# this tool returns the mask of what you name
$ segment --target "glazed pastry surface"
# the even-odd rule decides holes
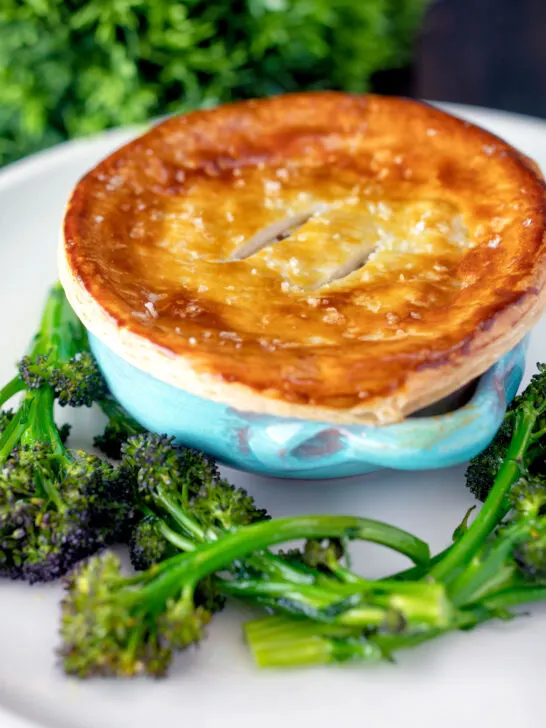
[[[138,341],[163,356],[163,366],[152,374],[195,390],[200,377],[209,396],[252,410],[344,421],[393,422],[457,389],[485,370],[523,336],[543,310],[545,202],[544,183],[534,164],[498,138],[426,105],[402,99],[323,92],[240,103],[169,119],[107,158],[78,182],[66,211],[62,252],[63,282],[78,313],[97,335],[109,325],[109,339],[123,331],[123,353],[137,364]],[[177,366],[192,377],[177,377]]]

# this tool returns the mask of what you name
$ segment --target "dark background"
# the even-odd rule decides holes
[[[436,0],[427,13],[424,24],[416,45],[413,65],[409,69],[378,75],[377,86],[386,92],[400,93],[436,101],[449,101],[513,111],[546,118],[546,0]]]

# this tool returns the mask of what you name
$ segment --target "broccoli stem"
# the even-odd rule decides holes
[[[284,583],[257,581],[236,582],[227,581],[219,585],[223,593],[243,599],[251,599],[262,604],[273,603],[276,611],[282,611],[291,615],[302,615],[317,621],[343,625],[357,623],[369,627],[377,627],[386,623],[388,616],[386,608],[381,603],[375,604],[375,598],[370,598],[370,603],[356,607],[351,605],[364,597],[355,590],[344,595],[315,586],[301,585],[295,586]]]
[[[294,637],[299,637],[312,634],[327,635],[334,637],[347,637],[360,635],[362,631],[348,626],[319,623],[303,618],[290,618],[283,615],[270,615],[252,620],[244,624],[245,635],[252,638],[253,643],[260,641],[275,642],[276,640],[283,641],[288,641]]]
[[[18,411],[0,436],[0,464],[4,463],[21,440],[24,444],[32,445],[34,441],[50,443],[59,454],[66,452],[53,418],[54,393],[49,385],[44,385],[36,389],[28,390]],[[39,329],[33,340],[30,355],[32,359],[50,354],[53,350],[55,359],[66,361],[87,346],[86,333],[67,300],[61,285],[57,283],[51,288],[46,301]],[[16,376],[0,391],[0,407],[17,393],[26,389],[26,384],[20,376]]]
[[[197,548],[197,544],[195,542],[185,538],[178,533],[174,531],[163,521],[159,519],[156,519],[157,523],[157,527],[164,538],[177,548],[185,552],[189,552],[193,551]]]
[[[116,460],[121,458],[123,445],[132,437],[144,433],[144,429],[139,424],[111,395],[107,394],[97,399],[97,403],[108,420],[103,432],[94,438],[94,445],[108,457]]]
[[[227,593],[241,597],[276,598],[279,610],[301,613],[318,620],[336,624],[366,627],[385,625],[391,616],[394,620],[397,614],[402,614],[405,622],[411,624],[447,625],[451,616],[451,606],[447,600],[444,588],[437,584],[423,582],[411,583],[384,583],[361,580],[354,583],[343,583],[332,580],[326,585],[296,585],[260,580],[228,582],[222,589]]]
[[[447,606],[443,589],[439,590],[437,585],[390,582],[373,582],[353,575],[346,581],[337,581],[318,572],[293,568],[276,555],[267,552],[250,555],[244,559],[246,566],[260,573],[260,577],[225,579],[215,576],[215,584],[223,594],[245,600],[251,598],[291,613],[303,613],[318,619],[331,620],[337,618],[336,609],[343,607],[344,613],[339,618],[340,623],[359,623],[365,625],[379,625],[384,623],[388,616],[385,610],[399,608],[404,614],[405,619],[437,624],[445,622]],[[166,539],[177,548],[186,551],[194,551],[198,545],[181,537],[161,520],[156,520],[159,529]],[[343,602],[350,599],[356,602],[354,608]],[[374,606],[362,604],[368,597]]]
[[[163,487],[158,487],[155,492],[155,499],[175,520],[186,532],[187,534],[196,538],[200,543],[206,541],[206,534],[196,521],[189,516],[173,499],[169,497],[168,493]]]
[[[291,582],[293,584],[310,584],[314,582],[316,574],[307,568],[299,568],[288,563],[279,556],[269,552],[264,552],[259,554],[253,554],[249,557],[245,559],[245,564],[256,571],[263,572],[270,578],[275,578]]]
[[[53,349],[56,358],[67,361],[78,352],[88,348],[87,338],[84,328],[72,309],[65,295],[61,284],[57,282],[50,289],[45,305],[39,329],[34,338],[30,356],[34,358],[41,355],[48,355]]]
[[[367,519],[348,516],[318,516],[297,517],[258,522],[224,536],[216,541],[202,545],[195,551],[174,556],[163,563],[158,578],[128,598],[130,602],[149,599],[154,602],[169,598],[176,586],[188,580],[194,586],[205,577],[252,553],[283,542],[301,539],[344,538],[365,540],[390,546],[405,554],[418,563],[428,560],[429,554],[427,545],[414,536],[394,527]]]
[[[258,667],[267,668],[309,667],[357,660],[364,662],[378,663],[383,659],[383,651],[373,642],[367,640],[349,629],[314,623],[309,620],[300,621],[287,619],[281,616],[277,616],[245,624],[246,639],[250,647],[254,660]]]
[[[454,630],[471,628],[483,622],[501,615],[508,608],[546,599],[546,586],[534,587],[528,586],[501,591],[483,600],[478,607],[456,612],[447,628],[430,628],[407,634],[364,634],[362,630],[349,626],[326,624],[303,618],[296,618],[279,615],[268,616],[244,624],[244,633],[256,663],[260,667],[294,667],[315,666],[351,660],[379,662],[398,650],[411,648]]]
[[[25,431],[28,426],[28,422],[32,400],[27,399],[23,403],[1,435],[0,440],[0,466],[4,464],[9,457],[13,449],[19,442]]]
[[[61,457],[68,457],[68,452],[62,442],[60,434],[54,419],[54,402],[55,400],[53,390],[48,386],[44,386],[26,396],[31,401],[30,424],[22,438],[22,444],[31,445],[36,442],[46,443],[51,446],[55,454]]]
[[[489,596],[482,602],[486,608],[492,611],[501,611],[516,606],[542,601],[546,599],[546,585],[520,585],[508,589],[502,590],[495,594]]]
[[[530,467],[538,458],[542,457],[542,458],[546,457],[546,446],[540,442],[531,445],[526,453],[525,460],[527,467]]]
[[[466,630],[477,626],[482,623],[495,618],[506,618],[508,608],[545,600],[546,598],[546,586],[544,587],[517,587],[500,591],[496,594],[491,595],[476,604],[457,612],[452,624],[444,629],[425,630],[420,633],[401,635],[378,635],[373,638],[377,645],[387,654],[397,650],[411,648],[434,638],[455,630]]]
[[[492,488],[483,506],[466,532],[449,550],[445,556],[429,572],[430,577],[439,581],[448,582],[456,577],[460,568],[465,566],[493,529],[506,513],[506,496],[510,488],[521,474],[524,456],[527,449],[537,420],[541,413],[541,409],[536,409],[531,402],[523,402],[517,413],[513,435],[506,456],[496,477]]]
[[[254,553],[245,558],[245,567],[259,573],[270,581],[281,581],[290,585],[312,584],[316,577],[316,573],[287,564],[282,558],[266,551],[262,553]],[[429,556],[428,546],[414,536],[393,527],[368,520],[369,528],[365,539],[390,547],[409,557],[416,563],[423,565],[428,562]],[[222,530],[209,528],[205,531],[169,494],[165,489],[160,486],[154,490],[153,498],[163,509],[167,511],[188,537],[197,539],[198,544],[221,538]],[[184,550],[194,550],[183,547],[188,543],[183,535],[182,539],[165,523],[161,530],[165,538],[173,545]],[[244,588],[244,580],[237,580],[238,586],[231,582],[232,586],[218,579],[218,585],[223,592],[235,594],[235,590],[239,589],[239,596],[243,595]],[[337,582],[333,579],[329,579],[328,584],[334,590]],[[366,587],[367,583],[361,580],[360,585]]]
[[[432,567],[441,562],[453,547],[453,543],[451,545],[431,558],[428,564],[424,565],[415,565],[404,570],[395,573],[384,578],[387,580],[393,580],[406,581],[418,579],[426,575]]]
[[[312,584],[315,576],[307,570],[299,569],[289,564],[280,557],[267,551],[260,554],[253,554],[245,559],[246,566],[259,572],[265,573],[270,578],[276,578],[291,582],[293,584]],[[174,546],[184,551],[192,551],[196,549],[199,543],[205,543],[205,535],[202,530],[197,543],[185,538],[173,530],[160,518],[156,514],[152,514],[162,535]],[[214,532],[214,540],[221,536],[220,530]],[[206,535],[211,536],[211,529],[209,528]],[[149,515],[152,511],[142,510]],[[199,525],[194,522],[197,530]],[[223,579],[218,582],[223,584]],[[188,515],[184,522],[189,519]],[[180,521],[176,521],[181,525]]]
[[[453,548],[453,544],[450,545],[432,557],[429,563],[426,567],[420,566],[413,566],[383,579],[409,580],[413,580],[421,578],[427,574],[430,569],[441,561],[449,552]],[[467,512],[463,520],[454,531],[453,538],[454,542],[461,538],[468,526],[469,516],[476,506],[472,506]]]
[[[31,446],[36,443],[45,444],[50,447],[53,455],[57,462],[56,472],[61,471],[67,465],[72,458],[62,442],[59,431],[54,420],[54,394],[50,386],[44,386],[26,396],[31,399],[30,420],[30,425],[25,431],[21,439],[22,444]],[[61,495],[55,484],[56,479],[50,477],[46,474],[41,473],[39,479],[41,487],[47,497],[60,512],[65,508]]]
[[[387,610],[395,611],[396,607],[384,595],[390,585],[384,584],[372,594],[369,582],[344,571],[342,579],[333,574],[327,575],[303,565],[289,564],[280,557],[262,549],[253,549],[230,570],[235,574],[228,580],[215,576],[214,582],[220,593],[246,599],[251,598],[263,604],[294,613],[312,614],[318,619],[332,620],[337,616],[336,610],[346,613],[353,608],[347,618],[368,625],[384,624],[388,617]],[[154,518],[160,533],[175,548],[190,552],[204,544],[220,541],[225,545],[226,530],[211,526],[204,528],[183,505],[179,499],[158,482],[148,493],[166,518],[154,512]],[[361,538],[387,546],[409,557],[416,563],[423,565],[429,562],[429,550],[426,544],[412,535],[391,526],[361,519],[354,522],[359,524],[354,533],[342,531],[342,536]],[[413,598],[398,594],[400,612],[404,611],[404,618],[439,624],[445,621],[446,602],[443,589],[432,597],[421,585]],[[277,542],[283,541],[282,528],[283,521],[275,521],[270,527],[276,534]],[[315,538],[315,534],[300,532],[298,538]],[[169,570],[159,564],[161,574]],[[336,532],[328,532],[329,537],[336,537]],[[367,595],[372,604],[365,604]],[[245,526],[244,532],[253,527]]]
[[[487,593],[509,585],[513,579],[516,568],[510,557],[515,545],[524,538],[529,529],[529,525],[526,521],[513,526],[504,533],[502,539],[493,545],[488,553],[482,558],[473,559],[468,565],[450,584],[450,596],[454,606],[460,606],[478,600]]]
[[[430,553],[428,545],[419,538],[408,532],[391,525],[365,518],[334,516],[329,517],[334,531],[322,535],[314,533],[315,521],[318,525],[323,522],[324,516],[308,516],[306,521],[309,525],[310,534],[303,532],[295,538],[307,539],[335,537],[364,540],[388,547],[408,557],[416,564],[424,565],[429,563]],[[184,528],[201,542],[205,541],[206,535],[202,528],[175,503],[162,488],[158,488],[156,499],[175,519]],[[273,543],[280,543],[291,539],[283,537],[283,528],[291,530],[294,519],[275,519],[272,531],[278,530],[279,539]],[[260,555],[260,564],[267,563],[279,569],[279,574],[282,567],[279,558],[271,554]],[[268,525],[255,523],[244,528],[245,533],[249,533],[260,525]],[[351,518],[355,526],[352,532],[350,524]],[[217,538],[219,532],[214,532]],[[301,523],[303,529],[304,520]],[[345,524],[345,530],[341,524]],[[338,534],[336,527],[340,529]]]
[[[122,427],[127,437],[133,436],[144,432],[144,429],[129,415],[125,411],[117,401],[111,397],[107,395],[97,403],[112,425],[118,425]]]
[[[0,391],[0,407],[2,407],[14,396],[25,389],[27,387],[19,374],[11,379]]]

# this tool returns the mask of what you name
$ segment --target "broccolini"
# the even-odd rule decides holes
[[[467,516],[455,534],[454,544],[434,559],[428,569],[402,574],[401,583],[444,585],[452,609],[450,618],[444,627],[423,624],[416,628],[405,629],[398,634],[386,634],[374,629],[354,629],[345,624],[341,630],[334,624],[322,624],[307,618],[296,620],[281,616],[264,617],[245,626],[246,636],[258,665],[266,666],[321,664],[352,659],[365,660],[390,659],[395,651],[411,647],[455,629],[468,629],[488,620],[510,618],[514,606],[546,599],[546,479],[532,470],[533,456],[546,433],[546,365],[538,364],[538,370],[525,390],[513,403],[499,432],[487,450],[472,461],[467,472],[467,483],[476,495],[483,494],[485,501],[474,521],[468,526]]]
[[[92,455],[68,450],[64,444],[69,432],[68,426],[57,428],[54,418],[54,404],[88,405],[104,396],[105,386],[97,366],[88,350],[85,331],[71,309],[60,286],[56,285],[50,290],[40,327],[30,352],[21,362],[18,374],[0,391],[0,404],[5,404],[15,393],[24,392],[17,411],[10,410],[3,412],[0,439],[0,574],[30,581],[48,581],[59,577],[79,560],[118,538],[130,519],[132,507],[125,494],[125,474]]]

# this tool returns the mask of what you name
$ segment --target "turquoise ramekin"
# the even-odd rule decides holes
[[[220,403],[201,398],[159,380],[123,360],[98,339],[90,334],[91,348],[113,394],[134,418],[150,431],[173,436],[178,443],[207,452],[221,463],[240,470],[274,477],[304,479],[330,479],[369,473],[379,469],[422,470],[449,467],[466,461],[483,450],[493,438],[502,421],[508,405],[517,392],[524,373],[527,338],[481,376],[466,404],[446,414],[412,417],[403,422],[383,427],[332,424],[258,414],[238,410]]]

